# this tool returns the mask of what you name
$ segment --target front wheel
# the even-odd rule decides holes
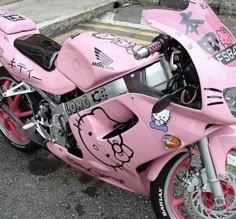
[[[1,131],[9,142],[10,142],[13,147],[24,152],[32,152],[38,148],[38,146],[34,143],[28,137],[23,134],[22,133],[21,129],[16,123],[7,113],[0,109],[0,129]],[[33,116],[33,100],[30,96],[26,94],[21,94],[23,95],[18,95],[11,97],[6,98],[6,103],[8,106],[20,120],[24,123]],[[2,70],[0,74],[0,86],[2,91],[6,91],[10,88],[16,85],[17,85],[18,82],[13,79],[6,70]]]
[[[155,181],[151,182],[150,192],[152,204],[154,211],[158,219],[205,219],[214,218],[231,219],[236,218],[236,208],[235,187],[236,177],[231,174],[226,174],[221,180],[222,190],[223,188],[226,204],[224,207],[218,208],[215,206],[213,194],[202,191],[201,186],[194,188],[192,192],[188,192],[186,187],[183,186],[186,175],[186,170],[194,170],[195,168],[199,168],[200,158],[196,156],[193,162],[189,166],[189,158],[187,154],[182,153],[177,155],[168,162],[162,170],[159,175]]]

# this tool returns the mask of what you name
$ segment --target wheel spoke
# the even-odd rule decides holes
[[[184,203],[184,197],[183,196],[179,198],[173,198],[172,201],[173,207],[177,207],[183,203]]]
[[[179,170],[182,169],[186,169],[186,168],[188,165],[188,159],[187,159],[183,161],[184,162],[180,164],[178,168]]]
[[[21,96],[22,95],[16,95],[12,101],[12,104],[10,105],[13,111],[17,110],[20,102]]]
[[[23,112],[15,112],[15,114],[18,118],[22,118],[26,117],[31,116],[33,115],[33,111],[31,110]]]
[[[23,147],[19,147],[23,149],[24,149],[23,145],[26,145],[30,143],[30,139],[22,133],[21,129],[13,119],[11,119],[7,113],[0,110],[0,128],[5,136],[11,141],[13,142],[15,146],[21,145]],[[10,96],[12,97],[6,97],[6,103],[14,114],[24,123],[27,117],[32,117],[33,113],[32,109],[32,105],[29,101],[28,103],[29,98],[30,97],[24,94],[19,94],[21,95]],[[5,76],[0,78],[0,88],[1,86],[3,92],[5,92],[9,90],[13,86],[18,84],[18,82],[14,81],[15,80],[10,77]],[[23,100],[22,97],[26,97]]]
[[[11,134],[15,136],[15,137],[21,141],[27,141],[28,139],[29,138],[23,135],[18,131],[15,123],[11,120],[8,122],[8,126],[9,124]]]
[[[7,100],[9,107],[12,108],[14,102],[12,97],[8,97]]]

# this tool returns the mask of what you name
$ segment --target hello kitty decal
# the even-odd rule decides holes
[[[220,43],[223,48],[227,48],[232,45],[234,40],[232,36],[228,30],[224,27],[221,27],[220,30],[216,31],[217,34],[220,41]]]
[[[100,177],[105,178],[112,179],[122,184],[125,184],[125,181],[121,179],[118,179],[112,176],[110,176],[104,173],[98,172],[98,171],[88,167],[85,167],[80,164],[70,157],[66,157],[67,161],[74,165],[75,165],[87,172],[92,175],[96,177]]]
[[[211,54],[216,54],[214,53],[219,52],[224,49],[229,47],[234,44],[234,39],[230,32],[224,27],[220,27],[220,29],[215,32],[212,32],[208,33],[199,41],[198,42],[201,47]]]
[[[230,64],[231,62],[235,62],[236,58],[236,42],[233,36],[226,27],[222,26],[219,29],[214,32],[207,33],[198,43],[201,47],[203,49],[209,53],[214,56],[214,58],[223,64],[226,65]]]
[[[96,107],[89,113],[83,115],[78,119],[74,125],[78,128],[78,130],[82,143],[92,156],[102,163],[110,167],[114,168],[115,172],[118,169],[123,170],[124,165],[130,162],[134,154],[133,150],[125,144],[122,134],[118,133],[113,135],[107,135],[103,136],[101,141],[99,134],[96,134],[95,131],[101,129],[108,129],[112,132],[116,127],[121,126],[123,123],[117,121],[111,118],[105,111],[105,110],[99,107]],[[106,125],[105,127],[99,127],[99,123],[95,126],[88,130],[89,126],[93,124],[93,119],[95,122],[98,117],[102,123]]]
[[[168,130],[168,123],[171,117],[170,118],[171,114],[171,111],[167,109],[164,110],[158,113],[152,113],[150,125],[151,128],[154,129],[164,132],[167,132]]]

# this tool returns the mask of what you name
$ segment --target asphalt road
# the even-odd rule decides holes
[[[26,155],[11,148],[0,134],[0,140],[1,144],[0,149],[0,219],[69,219],[73,218],[86,219],[142,219],[146,218],[151,219],[155,218],[151,207],[150,200],[144,197],[125,191],[92,178],[68,166],[48,153],[47,151],[39,150],[35,153],[30,155]],[[142,10],[131,10],[126,8],[124,9],[119,9],[114,17],[114,19],[126,22],[124,14],[128,13],[129,17],[133,22],[140,21],[139,17]],[[232,18],[222,17],[236,36],[235,19]]]
[[[69,219],[73,218],[86,219],[125,219],[138,218],[142,219],[146,218],[150,219],[155,218],[151,208],[149,199],[120,189],[102,182],[84,174],[68,166],[44,150],[39,150],[35,153],[31,155],[24,154],[15,150],[8,145],[1,135],[0,160],[0,219]]]

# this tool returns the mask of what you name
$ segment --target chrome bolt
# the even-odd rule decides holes
[[[216,200],[217,204],[223,204],[225,202],[220,198]]]

